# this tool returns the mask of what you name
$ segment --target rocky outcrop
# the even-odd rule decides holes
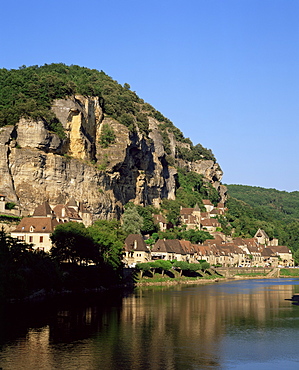
[[[94,97],[84,97],[79,95],[66,99],[55,100],[52,109],[63,126],[66,135],[63,139],[49,130],[46,121],[21,118],[16,127],[10,126],[0,128],[0,193],[5,193],[8,200],[18,203],[24,214],[31,213],[36,206],[47,199],[52,204],[65,203],[72,197],[83,203],[96,217],[103,218],[119,217],[122,212],[123,205],[129,201],[143,205],[153,204],[158,207],[162,198],[175,199],[176,181],[176,169],[170,166],[165,158],[163,140],[158,128],[158,122],[150,116],[150,139],[146,138],[136,129],[136,133],[130,133],[127,127],[110,118],[104,117],[100,101]],[[188,170],[200,173],[220,191],[222,173],[216,162],[203,160],[192,163],[182,163]],[[115,140],[106,148],[101,147],[99,141],[104,125],[108,125],[115,133]],[[171,140],[172,150],[176,143],[172,136]],[[226,191],[222,191],[223,197]]]

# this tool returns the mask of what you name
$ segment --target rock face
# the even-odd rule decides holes
[[[0,128],[0,193],[4,193],[10,201],[16,202],[25,215],[32,212],[37,205],[46,200],[52,204],[65,203],[72,197],[81,202],[98,218],[119,217],[122,212],[123,205],[129,201],[143,205],[153,204],[158,207],[162,198],[175,199],[176,169],[167,163],[162,139],[156,119],[150,118],[150,141],[137,131],[132,134],[125,126],[110,118],[105,118],[99,100],[94,97],[75,96],[71,98],[56,100],[51,108],[65,129],[66,137],[62,139],[48,130],[47,123],[41,120],[21,119],[15,127],[9,126]],[[194,163],[187,162],[182,164],[190,170],[201,174],[225,197],[225,189],[221,189],[220,181],[223,173],[214,161],[201,160]],[[99,140],[104,125],[112,128],[115,134],[115,140],[106,148],[101,147]],[[175,145],[173,137],[171,146]]]

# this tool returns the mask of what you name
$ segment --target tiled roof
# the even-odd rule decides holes
[[[220,227],[219,221],[218,223],[215,219],[204,219],[206,220],[201,220],[201,225],[203,226],[207,226]]]
[[[268,247],[274,252],[279,253],[287,253],[291,254],[292,253],[290,249],[286,246],[270,246],[272,247]]]
[[[62,204],[59,204],[54,207],[53,211],[55,214],[57,218],[64,218],[66,217],[74,219],[81,220],[81,218],[75,209],[69,206],[66,206]],[[64,217],[62,214],[64,209]]]
[[[182,208],[180,211],[180,215],[191,215],[193,213],[194,209],[192,208]]]
[[[41,218],[35,217],[24,217],[13,232],[23,233],[27,233],[31,232],[36,233],[51,233],[55,230],[54,229],[59,223],[57,220],[49,217],[39,217]]]
[[[46,217],[53,214],[53,212],[48,202],[46,201],[37,207],[36,208],[33,214],[33,217]]]
[[[140,251],[144,251],[149,252],[149,250],[144,240],[140,234],[129,234],[125,241],[125,250],[128,251],[133,251],[131,250]]]
[[[160,222],[166,224],[167,222],[167,221],[163,215],[153,215],[154,222],[158,222],[158,223]]]
[[[203,199],[202,201],[204,205],[209,205],[213,206],[213,205],[210,200],[206,199]]]
[[[75,197],[71,197],[67,204],[66,205],[70,207],[78,207],[77,203],[74,198]]]

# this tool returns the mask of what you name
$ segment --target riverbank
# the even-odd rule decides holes
[[[256,272],[250,273],[241,273],[231,276],[225,276],[218,274],[211,274],[206,277],[189,277],[176,275],[172,277],[166,276],[162,277],[161,274],[156,274],[152,277],[136,278],[135,280],[135,284],[137,287],[142,286],[176,285],[183,284],[206,284],[217,283],[222,281],[231,280],[239,280],[262,279],[273,279],[272,275],[261,271],[260,273]],[[299,278],[299,269],[291,268],[281,268],[279,272],[279,278]]]

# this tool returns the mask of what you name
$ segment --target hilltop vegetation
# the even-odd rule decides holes
[[[259,187],[254,187],[242,185],[227,185],[229,197],[227,204],[229,211],[226,216],[226,222],[230,224],[233,230],[235,236],[243,236],[252,237],[258,228],[262,228],[266,231],[270,238],[279,238],[279,245],[286,245],[292,248],[295,253],[299,248],[299,191],[289,193],[284,191],[280,191],[273,189],[267,189]]]
[[[69,66],[61,63],[39,66],[21,67],[17,70],[0,69],[0,127],[7,125],[15,125],[21,117],[42,118],[48,123],[49,129],[57,133],[63,138],[63,127],[51,110],[52,100],[64,98],[78,93],[84,96],[98,96],[105,115],[115,119],[129,128],[132,133],[137,129],[147,137],[149,133],[149,117],[155,118],[159,123],[159,128],[162,135],[166,154],[170,154],[169,140],[168,133],[172,133],[177,141],[188,145],[177,150],[176,157],[187,160],[208,159],[215,160],[213,153],[199,144],[193,146],[191,140],[184,137],[183,133],[158,111],[138,97],[136,93],[130,90],[130,85],[126,83],[122,86],[102,71],[73,65]]]

